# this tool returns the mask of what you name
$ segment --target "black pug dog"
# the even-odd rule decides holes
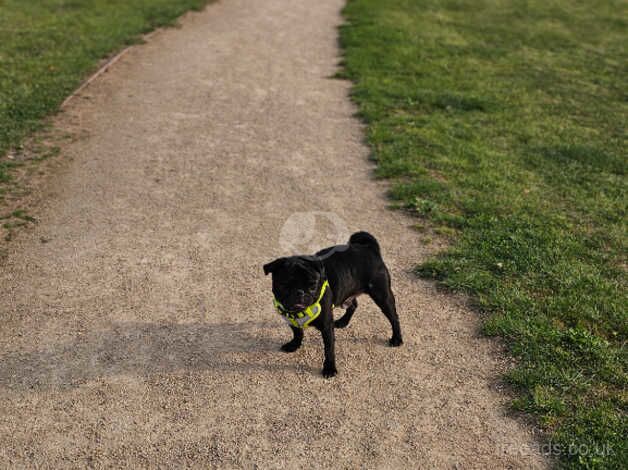
[[[358,306],[356,298],[362,294],[368,294],[388,319],[392,327],[392,336],[388,343],[395,348],[403,343],[389,272],[381,256],[379,244],[371,234],[364,232],[358,232],[351,235],[348,244],[331,247],[321,250],[313,256],[295,256],[279,258],[263,266],[265,275],[272,273],[272,290],[275,297],[275,304],[279,311],[287,320],[293,333],[293,339],[280,348],[286,352],[294,352],[301,346],[304,326],[312,325],[320,331],[323,338],[325,355],[322,373],[325,378],[334,377],[337,373],[334,348],[334,328],[343,328],[347,326]],[[346,308],[345,314],[334,322],[332,312],[334,306]]]

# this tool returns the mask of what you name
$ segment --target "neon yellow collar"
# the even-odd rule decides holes
[[[273,303],[279,314],[292,326],[303,329],[309,326],[311,322],[315,320],[320,314],[322,310],[320,303],[329,284],[327,280],[325,280],[321,289],[320,293],[316,302],[299,312],[292,313],[287,311],[283,305],[275,298],[273,299]]]

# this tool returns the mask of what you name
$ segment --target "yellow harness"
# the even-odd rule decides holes
[[[275,298],[273,299],[273,303],[279,314],[291,325],[297,328],[305,329],[313,321],[319,316],[322,310],[320,303],[329,284],[327,280],[325,280],[321,289],[321,291],[316,302],[300,312],[296,312],[292,313],[286,310],[284,306]]]

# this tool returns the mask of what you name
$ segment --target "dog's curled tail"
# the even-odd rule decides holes
[[[368,246],[372,248],[379,254],[380,250],[379,244],[373,235],[367,232],[361,231],[355,233],[351,235],[349,240],[349,244],[355,244],[364,245]]]

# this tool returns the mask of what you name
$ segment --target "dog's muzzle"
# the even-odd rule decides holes
[[[298,312],[290,312],[275,298],[273,299],[273,303],[279,314],[292,326],[303,329],[309,326],[320,314],[322,310],[320,303],[329,284],[327,280],[325,280],[322,287],[319,295],[315,303]]]

